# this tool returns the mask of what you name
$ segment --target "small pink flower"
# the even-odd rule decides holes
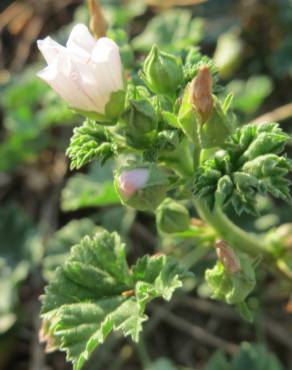
[[[48,66],[37,74],[41,78],[45,81],[73,108],[80,110],[105,114],[105,105],[109,102],[111,93],[123,89],[122,65],[118,46],[115,42],[108,38],[104,37],[96,41],[90,33],[87,27],[82,24],[78,24],[72,30],[65,47],[57,43],[49,37],[37,42],[39,48],[48,64]]]
[[[118,180],[119,186],[120,191],[122,192],[124,196],[129,197],[134,194],[137,190],[143,189],[147,182],[149,177],[149,171],[146,169],[140,168],[142,169],[136,169],[125,171],[120,175]]]

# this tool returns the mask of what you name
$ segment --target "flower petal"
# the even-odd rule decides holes
[[[108,38],[99,38],[92,52],[92,59],[95,65],[97,79],[105,88],[109,92],[111,92],[124,89],[123,84],[122,67],[120,55],[118,46],[115,42]]]
[[[76,24],[78,25],[75,25],[71,32],[68,40],[66,46],[69,51],[74,54],[79,56],[80,57],[89,57],[96,43],[96,41],[90,33],[88,29],[85,25],[81,24]]]
[[[38,47],[45,59],[48,64],[53,63],[59,55],[63,52],[65,48],[61,45],[49,37],[44,38],[46,39],[36,41]]]
[[[127,197],[129,197],[134,194],[137,190],[143,189],[147,182],[149,177],[149,173],[148,169],[142,168],[138,169],[135,169],[127,171],[124,171],[119,177],[119,181],[118,179],[120,191]]]

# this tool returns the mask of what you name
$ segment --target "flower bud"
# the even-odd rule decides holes
[[[210,116],[213,109],[212,84],[212,76],[209,69],[207,65],[205,65],[200,68],[196,77],[192,81],[190,87],[190,102],[196,109],[201,120],[202,125],[207,121]]]
[[[166,176],[162,170],[154,164],[144,165],[140,166],[134,165],[123,167],[115,174],[115,187],[123,203],[139,210],[146,211],[154,211],[161,202],[165,198],[168,185],[168,181]]]
[[[98,38],[106,36],[107,28],[107,24],[103,14],[101,6],[98,0],[88,0],[88,4],[90,15],[90,29],[94,36],[98,39]]]
[[[143,75],[145,82],[153,92],[159,94],[174,95],[179,87],[183,80],[183,73],[182,66],[178,58],[173,55],[160,51],[156,45],[154,45],[145,60],[143,68]]]
[[[182,232],[190,228],[190,218],[188,210],[184,206],[170,198],[166,198],[160,205],[157,210],[156,215],[156,221],[158,229],[163,233],[175,233]]]
[[[240,263],[232,248],[228,246],[226,242],[222,240],[217,240],[215,246],[217,255],[219,259],[222,263],[227,271],[231,273],[234,273],[240,271]]]
[[[244,303],[246,299],[253,289],[255,288],[256,282],[254,267],[252,262],[248,256],[242,253],[235,254],[233,250],[223,241],[216,242],[216,249],[219,259],[215,266],[211,269],[207,269],[205,275],[207,282],[212,291],[212,297],[223,301],[229,304],[238,305]]]

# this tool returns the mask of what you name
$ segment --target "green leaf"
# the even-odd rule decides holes
[[[203,36],[203,22],[201,18],[192,19],[191,11],[187,10],[182,10],[174,9],[166,11],[150,20],[145,29],[141,34],[133,39],[132,43],[134,48],[140,51],[148,52],[154,44],[155,44],[167,51],[175,51],[199,43]]]
[[[291,198],[289,190],[290,182],[287,176],[292,168],[291,162],[285,155],[279,156],[283,151],[288,140],[288,136],[281,130],[276,123],[261,125],[247,125],[235,131],[223,146],[224,150],[217,151],[214,155],[214,159],[208,159],[196,170],[194,178],[194,196],[204,198],[212,209],[216,203],[220,208],[231,204],[239,215],[244,211],[253,214],[258,214],[254,199],[257,194],[264,195],[271,194],[275,197],[290,202]]]
[[[284,369],[274,354],[267,350],[263,345],[257,344],[244,343],[241,345],[241,349],[238,355],[233,359],[232,364],[232,370],[247,370],[245,369],[254,370],[284,370]]]
[[[113,145],[110,140],[107,130],[102,126],[97,123],[94,119],[86,119],[83,124],[83,125],[74,129],[74,133],[71,139],[70,144],[67,150],[67,154],[71,161],[71,169],[78,169],[95,159],[99,160],[102,164],[109,158],[113,155]]]
[[[67,359],[73,362],[74,369],[79,370],[97,346],[105,341],[111,331],[121,330],[125,336],[130,336],[136,342],[142,329],[142,323],[148,318],[144,313],[146,303],[152,299],[161,296],[169,300],[176,288],[182,285],[181,278],[186,275],[185,271],[172,260],[164,256],[143,257],[130,269],[127,263],[125,255],[125,247],[116,233],[101,231],[91,238],[86,237],[71,249],[70,257],[64,265],[57,270],[55,278],[51,281],[42,300],[42,319],[50,324],[48,331],[58,347],[67,352]]]
[[[96,233],[97,229],[98,229],[94,222],[89,219],[83,219],[79,220],[73,220],[57,231],[54,235],[49,241],[46,247],[46,251],[45,256],[43,262],[43,274],[46,280],[49,281],[54,277],[57,267],[58,267],[64,264],[69,255],[71,247],[75,244],[79,242],[79,240],[87,235],[92,236]]]
[[[256,112],[260,107],[266,98],[271,94],[273,86],[272,85],[272,80],[268,76],[260,75],[251,76],[247,81],[243,80],[234,80],[229,83],[226,88],[228,92],[233,95],[233,99],[232,104],[233,108],[246,114],[251,114]]]
[[[88,174],[75,174],[70,178],[62,192],[61,199],[61,206],[64,211],[72,211],[83,208],[90,207],[95,207],[111,205],[120,204],[120,200],[115,190],[113,182],[112,163],[109,162],[102,166],[97,163],[93,164]]]
[[[266,349],[263,345],[252,343],[243,342],[240,347],[239,353],[235,355],[231,361],[228,361],[226,357],[222,352],[218,351],[212,356],[207,365],[204,369],[207,370],[273,370],[285,370],[272,352]]]
[[[36,229],[26,213],[18,206],[12,204],[8,206],[3,206],[0,212],[0,289],[1,293],[0,308],[0,334],[2,334],[11,328],[17,319],[16,311],[18,303],[18,288],[20,284],[27,276],[31,266],[34,262],[38,262],[42,253],[41,245],[38,238],[39,236]]]

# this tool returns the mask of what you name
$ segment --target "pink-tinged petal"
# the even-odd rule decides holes
[[[122,193],[127,197],[129,197],[135,193],[137,191],[144,188],[148,180],[149,175],[149,171],[146,169],[132,169],[134,170],[124,171],[119,177],[119,188]]]
[[[124,88],[123,83],[122,66],[119,49],[118,45],[113,41],[107,38],[103,37],[98,40],[92,52],[92,59],[95,65],[97,80],[104,85],[106,89],[110,92],[120,90]]]
[[[46,68],[38,73],[37,75],[45,81],[73,108],[82,110],[87,111],[95,111],[95,104],[90,99],[84,92],[80,83],[80,78],[78,72],[75,68],[74,64],[68,59],[64,58],[63,54],[62,64],[57,60]]]
[[[94,47],[95,47],[96,41],[92,35],[90,33],[88,29],[85,25],[81,24],[76,24],[78,25],[75,25],[71,32],[68,40],[66,46],[69,51],[74,54],[80,57],[84,57],[88,58],[90,55]]]
[[[53,63],[56,59],[65,49],[64,47],[49,37],[44,38],[46,39],[36,41],[38,47],[45,59],[48,64]]]

